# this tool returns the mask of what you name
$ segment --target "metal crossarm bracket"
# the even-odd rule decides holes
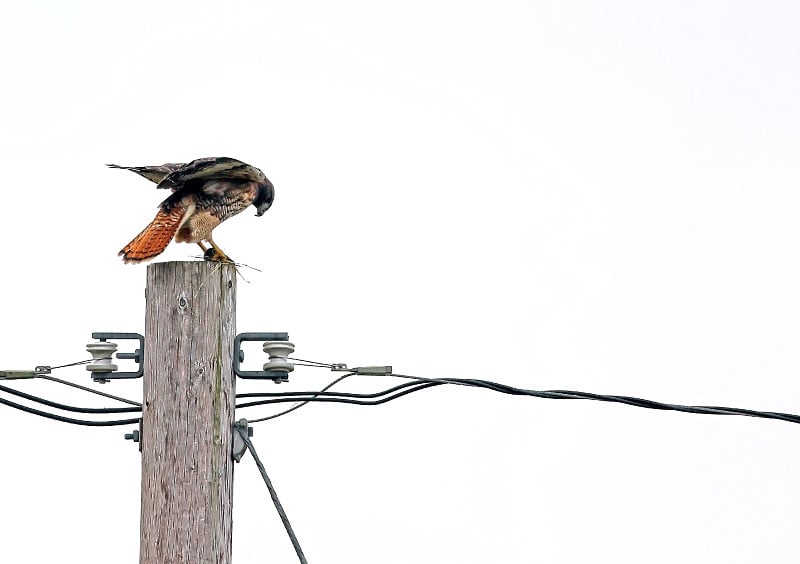
[[[144,338],[141,334],[135,333],[113,332],[93,332],[91,337],[105,343],[108,340],[137,340],[140,346],[133,352],[120,352],[116,353],[116,358],[128,360],[132,360],[138,364],[138,370],[134,372],[100,371],[90,369],[88,364],[87,367],[92,373],[92,379],[100,383],[105,383],[114,379],[124,379],[141,378],[143,374],[144,346]]]
[[[288,381],[288,372],[284,370],[272,370],[250,371],[241,369],[241,363],[244,358],[244,353],[241,348],[242,341],[289,341],[289,334],[284,332],[256,333],[250,333],[242,333],[236,336],[234,340],[233,363],[233,371],[239,377],[245,379],[270,379],[277,383]]]

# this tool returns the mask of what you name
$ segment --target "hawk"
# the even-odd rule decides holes
[[[130,170],[157,184],[157,188],[169,188],[173,193],[162,202],[154,219],[146,228],[119,252],[125,263],[140,263],[161,254],[173,238],[178,242],[197,243],[203,250],[205,259],[226,262],[233,262],[212,240],[212,230],[223,221],[241,212],[251,204],[255,207],[257,216],[263,215],[272,205],[274,197],[274,187],[261,170],[235,159],[226,157],[199,158],[187,164],[169,163],[158,166],[129,167],[109,164],[108,167]],[[210,247],[203,245],[204,240]]]

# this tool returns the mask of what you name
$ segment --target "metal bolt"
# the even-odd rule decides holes
[[[135,430],[130,433],[126,433],[123,437],[127,440],[131,440],[137,443],[140,441],[140,432],[137,430]]]

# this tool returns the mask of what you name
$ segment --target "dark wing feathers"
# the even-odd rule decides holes
[[[167,163],[157,166],[149,166],[131,167],[112,164],[106,165],[111,168],[130,170],[151,181],[158,184],[162,182],[168,175],[180,169],[185,164],[181,163]],[[159,185],[158,188],[165,188],[168,186],[161,186]]]
[[[218,198],[225,195],[232,189],[244,189],[247,184],[255,183],[254,191],[250,197],[251,201],[256,207],[258,211],[257,215],[262,215],[270,206],[274,197],[272,185],[261,170],[236,159],[225,157],[198,158],[187,164],[177,163],[168,163],[156,166],[131,167],[109,164],[108,167],[130,170],[156,183],[158,188],[168,188],[174,193],[160,205],[162,211],[169,212],[180,203],[187,193],[202,194],[208,197]]]
[[[213,181],[223,181],[268,182],[264,174],[259,169],[235,159],[227,157],[211,157],[196,159],[187,164],[179,163],[167,163],[157,166],[150,166],[130,167],[111,164],[106,166],[132,171],[157,184],[157,188],[170,189],[174,192],[186,187],[190,184],[205,193],[216,196],[225,191],[228,186]]]
[[[173,171],[161,180],[158,187],[177,189],[192,181],[235,180],[262,182],[267,178],[259,169],[235,159],[227,157],[214,157],[197,159]]]

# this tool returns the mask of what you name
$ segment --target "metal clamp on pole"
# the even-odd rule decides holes
[[[238,464],[247,450],[247,446],[238,430],[246,430],[247,437],[249,438],[253,436],[253,427],[248,425],[248,420],[243,418],[233,423],[233,436],[232,457]]]
[[[294,365],[285,358],[294,351],[294,346],[289,340],[288,332],[278,333],[242,333],[236,336],[234,340],[233,369],[236,375],[244,379],[270,379],[277,383],[288,381],[288,373],[294,370]],[[241,369],[241,363],[244,359],[244,353],[241,348],[242,341],[264,341],[263,351],[269,355],[269,361],[263,365],[263,371],[249,371]]]
[[[113,379],[122,379],[139,378],[143,376],[144,337],[137,333],[94,332],[91,337],[100,341],[87,344],[87,351],[93,356],[93,360],[85,366],[90,372],[93,380],[99,383],[106,383]],[[133,352],[122,352],[116,353],[116,359],[133,360],[138,364],[138,370],[134,372],[118,372],[118,366],[112,362],[112,357],[117,349],[117,343],[109,342],[108,339],[123,340],[135,340],[139,341],[139,347]]]

